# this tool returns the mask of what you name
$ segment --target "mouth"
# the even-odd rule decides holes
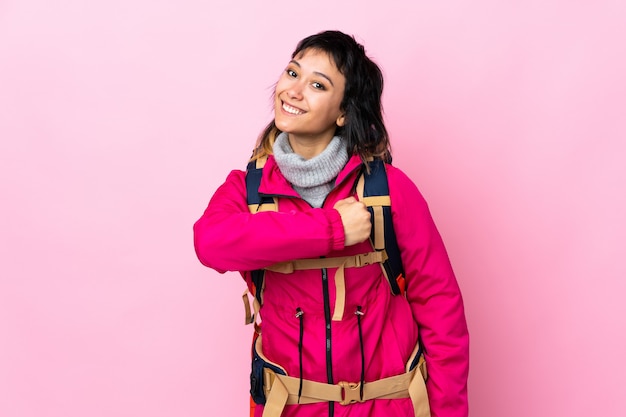
[[[300,115],[306,113],[305,111],[290,105],[284,102],[282,102],[282,108],[286,113],[294,115]]]

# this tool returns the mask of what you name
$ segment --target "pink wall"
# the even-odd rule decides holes
[[[407,2],[325,1],[299,3],[170,1],[124,0],[80,2],[76,1],[3,0],[0,11],[0,417],[148,417],[246,415],[249,329],[243,326],[239,296],[243,286],[235,274],[221,276],[199,265],[192,250],[191,226],[230,169],[243,166],[258,132],[268,119],[270,88],[298,39],[325,28],[338,28],[357,35],[387,74],[385,105],[396,161],[421,187],[445,238],[464,293],[472,338],[471,415],[485,417],[626,415],[622,361],[626,349],[624,248],[626,99],[625,5],[616,1],[526,1],[517,5],[494,1]]]

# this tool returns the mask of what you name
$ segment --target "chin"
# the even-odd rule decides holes
[[[274,121],[275,126],[281,131],[284,132],[289,133],[290,128],[288,123],[286,123],[279,118],[275,118]]]

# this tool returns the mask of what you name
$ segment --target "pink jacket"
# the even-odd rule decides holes
[[[327,334],[328,309],[332,317],[335,300],[334,269],[328,269],[328,279],[324,281],[321,270],[308,270],[285,274],[267,271],[263,306],[261,312],[263,320],[263,352],[269,359],[283,366],[291,376],[299,377],[299,322],[295,315],[297,307],[303,311],[304,327],[302,365],[304,379],[326,382],[359,381],[361,374],[361,358],[359,336],[355,312],[358,305],[364,313],[361,319],[365,360],[365,382],[405,373],[405,365],[419,337],[425,350],[428,373],[427,386],[432,417],[464,417],[468,415],[467,382],[469,359],[469,340],[461,295],[442,240],[434,224],[425,201],[412,181],[400,169],[387,165],[393,220],[407,279],[407,296],[393,296],[378,264],[345,270],[346,300],[342,321],[332,321]],[[343,226],[338,212],[332,208],[337,201],[352,195],[361,161],[354,155],[339,175],[322,208],[313,208],[298,196],[270,156],[264,169],[260,193],[279,196],[279,212],[250,213],[246,202],[245,171],[232,171],[213,196],[204,214],[194,225],[194,240],[197,256],[203,264],[220,272],[240,270],[245,278],[248,271],[294,259],[345,256],[372,251],[369,241],[345,248]],[[368,401],[345,406],[334,404],[334,416],[413,416],[410,399]],[[287,405],[282,416],[307,417],[329,415],[329,404]],[[258,405],[255,416],[260,416],[263,408]]]

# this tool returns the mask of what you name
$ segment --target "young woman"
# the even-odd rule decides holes
[[[461,295],[443,244],[423,198],[409,177],[390,164],[389,142],[382,115],[381,100],[383,81],[381,70],[366,55],[363,47],[352,37],[337,31],[326,31],[301,40],[274,88],[275,118],[262,133],[252,159],[264,165],[257,194],[272,198],[276,205],[248,207],[245,171],[234,170],[217,190],[204,213],[194,226],[195,251],[203,264],[218,271],[240,271],[250,288],[261,286],[262,335],[255,342],[251,392],[258,405],[254,416],[333,416],[372,417],[402,416],[467,417],[468,335]],[[370,171],[369,160],[384,160],[395,237],[404,271],[400,294],[394,294],[378,258],[371,239],[372,217],[356,190],[362,174]],[[427,374],[420,359],[425,358]]]

